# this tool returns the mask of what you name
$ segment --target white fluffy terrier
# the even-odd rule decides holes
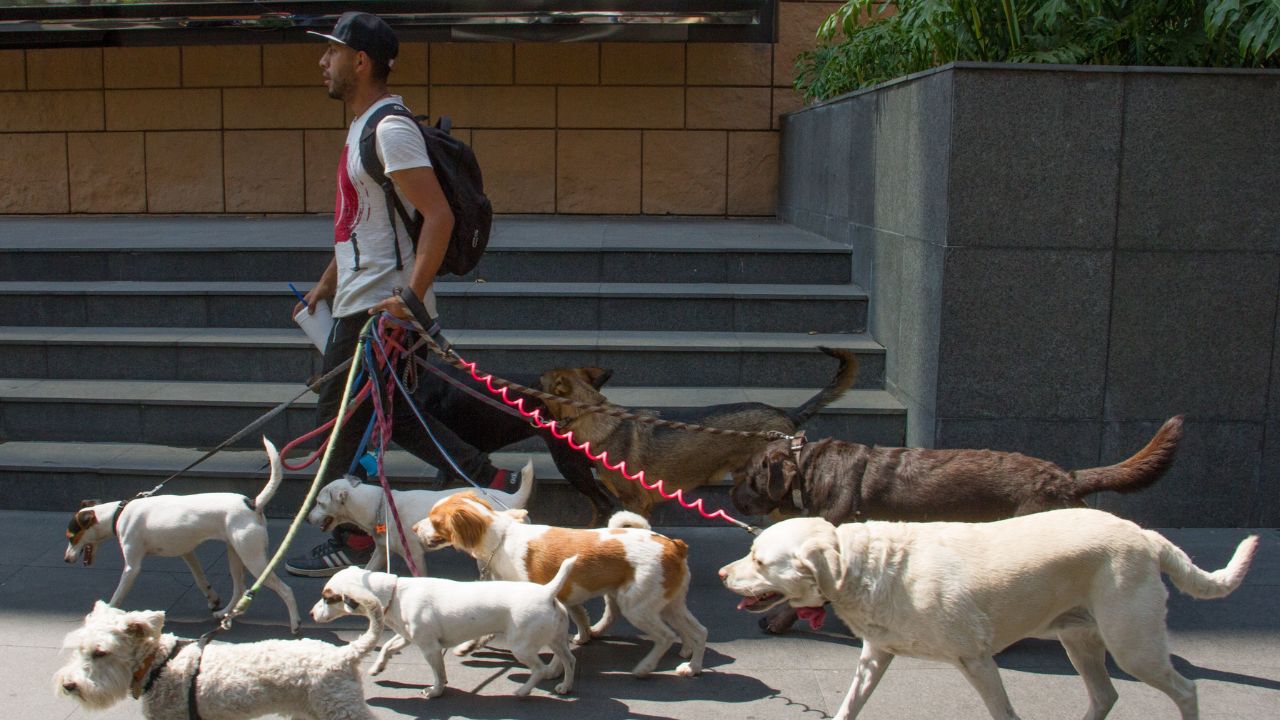
[[[359,659],[375,646],[382,627],[382,612],[376,603],[361,608],[371,621],[367,630],[348,646],[337,646],[317,640],[271,640],[241,644],[209,644],[202,651],[197,642],[162,632],[166,614],[160,611],[121,611],[98,601],[81,628],[68,633],[63,645],[74,653],[54,676],[55,692],[73,698],[88,709],[104,709],[130,695],[142,701],[143,716],[151,720],[185,720],[192,717],[214,720],[254,718],[272,714],[317,720],[373,720],[374,716],[365,702],[358,667]]]
[[[124,560],[121,578],[108,604],[117,608],[124,600],[140,572],[145,555],[184,558],[212,611],[222,606],[220,600],[205,576],[194,550],[206,540],[222,540],[227,546],[226,552],[233,585],[233,596],[227,609],[236,606],[245,589],[243,574],[246,567],[258,578],[268,564],[268,537],[264,509],[283,481],[283,468],[276,447],[264,436],[263,441],[270,463],[270,480],[254,500],[235,493],[205,493],[190,495],[159,495],[94,505],[77,511],[68,525],[64,561],[72,564],[80,554],[86,566],[92,564],[96,546],[112,537],[118,537]],[[298,634],[301,622],[292,590],[272,573],[262,581],[280,596],[289,611],[291,632]]]
[[[329,482],[318,493],[314,506],[307,516],[307,521],[326,532],[341,524],[353,524],[375,539],[375,549],[365,568],[369,570],[387,570],[388,549],[406,558],[411,558],[421,574],[425,574],[424,546],[410,529],[413,524],[425,518],[433,506],[440,500],[471,488],[455,488],[444,490],[392,490],[392,496],[404,527],[408,553],[402,548],[399,533],[387,520],[387,505],[384,491],[377,482],[364,483],[356,477],[345,476]],[[534,484],[534,469],[531,459],[521,471],[520,483],[514,494],[486,488],[481,494],[511,509],[522,509],[528,504]]]
[[[369,674],[378,675],[392,656],[410,642],[417,645],[432,668],[434,684],[423,693],[429,698],[442,695],[448,682],[442,654],[451,645],[482,636],[501,637],[518,661],[530,668],[530,677],[514,694],[525,698],[542,679],[556,676],[563,670],[563,681],[554,687],[559,695],[572,691],[576,664],[568,642],[568,613],[556,596],[561,593],[577,560],[576,556],[566,559],[553,579],[545,585],[528,582],[491,581],[459,582],[438,578],[402,578],[386,573],[348,567],[330,578],[310,615],[320,623],[353,614],[352,606],[376,605],[384,610],[385,622],[398,634],[385,644]],[[543,647],[550,649],[555,657],[548,667],[538,656]]]

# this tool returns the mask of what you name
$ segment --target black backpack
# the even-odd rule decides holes
[[[394,217],[398,214],[408,231],[415,251],[423,220],[421,213],[415,210],[412,218],[396,193],[393,182],[386,176],[375,146],[375,132],[379,123],[388,115],[400,115],[414,120],[421,131],[432,166],[454,217],[454,223],[448,247],[437,275],[453,274],[464,275],[474,269],[488,244],[492,221],[492,206],[484,192],[481,172],[474,153],[465,143],[450,134],[451,121],[445,116],[433,126],[426,124],[426,116],[416,116],[400,103],[390,103],[378,109],[366,122],[359,141],[360,157],[365,170],[383,189],[392,226],[397,270],[403,267]]]

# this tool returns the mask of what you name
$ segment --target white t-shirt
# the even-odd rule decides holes
[[[334,317],[344,317],[363,312],[390,296],[395,287],[409,287],[415,260],[412,238],[397,214],[389,218],[384,191],[365,170],[360,159],[359,140],[366,121],[376,109],[391,103],[404,103],[400,96],[390,96],[375,103],[351,123],[337,172],[337,193],[334,216],[335,250],[338,274],[333,313]],[[377,127],[375,147],[387,173],[431,165],[421,133],[412,119],[395,115],[384,118]],[[434,294],[429,289],[423,303],[433,316],[437,315]],[[412,214],[414,207],[396,190],[406,209]],[[396,236],[402,268],[396,271]],[[393,236],[392,221],[397,229]]]

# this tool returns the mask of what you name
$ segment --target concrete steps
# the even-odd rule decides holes
[[[657,384],[677,375],[686,383],[704,386],[821,386],[830,378],[836,363],[814,349],[819,345],[852,350],[859,358],[858,388],[883,388],[884,348],[864,334],[824,334],[626,331],[449,330],[448,336],[462,356],[496,372],[536,374],[555,366],[601,366],[615,371],[610,387]],[[302,380],[321,369],[321,355],[297,328],[218,328],[0,327],[0,377],[52,379],[144,379],[155,380],[285,382]]]
[[[646,283],[448,282],[435,288],[440,315],[456,327],[487,329],[594,330],[662,330],[762,332],[863,332],[866,327],[866,295],[858,286],[715,283]],[[290,311],[296,301],[287,285],[279,282],[103,281],[0,281],[0,316],[12,325],[47,327],[103,326],[120,327],[222,327],[227,328],[294,327]],[[305,293],[312,283],[295,283]]]
[[[0,378],[0,413],[6,438],[29,440],[81,442],[131,442],[211,448],[275,406],[296,396],[303,388],[301,384],[122,380],[53,380]],[[667,412],[723,403],[762,402],[781,408],[796,408],[816,392],[815,388],[607,387],[610,401],[629,408],[646,408]],[[901,420],[902,408],[885,390],[857,390],[826,408],[806,426],[814,434],[864,438],[866,442],[888,443],[895,433],[895,422]],[[308,393],[265,427],[264,432],[274,438],[292,439],[314,429],[314,394]],[[258,438],[244,438],[240,447],[260,447]]]
[[[0,461],[0,508],[69,509],[82,497],[123,497],[146,489],[302,389],[302,382],[318,370],[319,356],[288,316],[294,301],[287,282],[306,290],[332,257],[330,220],[321,217],[0,218]],[[829,380],[835,364],[815,349],[816,344],[852,349],[861,361],[857,389],[809,422],[810,433],[891,445],[903,442],[906,411],[884,389],[884,349],[865,334],[867,295],[853,283],[849,248],[775,222],[708,219],[501,217],[483,263],[470,278],[442,278],[436,285],[442,320],[461,353],[494,373],[538,373],[550,367],[598,365],[615,371],[605,393],[617,404],[665,411],[746,400],[795,408]],[[210,460],[166,492],[229,489],[253,495],[265,477],[259,441],[255,436]],[[495,460],[511,468],[533,453],[540,484],[534,512],[548,522],[585,522],[587,504],[561,480],[540,441],[526,441]],[[314,427],[314,396],[308,394],[263,430],[281,445]],[[409,455],[393,454],[389,470],[399,486],[411,486],[435,472]],[[300,502],[311,471],[292,475],[270,512],[283,516]],[[684,525],[694,520],[677,509],[663,509],[655,522]],[[726,487],[705,490],[710,504],[727,507]]]
[[[692,218],[579,218],[499,217],[486,254],[476,271],[463,278],[441,277],[442,284],[479,280],[503,282],[764,283],[846,284],[851,278],[848,249],[818,236],[767,220],[730,221]],[[0,281],[231,281],[251,279],[280,283],[317,278],[332,257],[332,222],[326,217],[235,218],[177,217],[173,218],[58,218],[57,234],[51,237],[41,218],[9,218],[1,220],[0,248],[6,259],[0,266]]]

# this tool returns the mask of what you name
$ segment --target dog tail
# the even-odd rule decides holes
[[[1224,597],[1239,587],[1248,571],[1259,544],[1258,535],[1251,535],[1241,541],[1227,566],[1216,571],[1208,572],[1196,566],[1185,552],[1163,536],[1153,531],[1144,531],[1159,546],[1159,561],[1161,569],[1180,590],[1193,597],[1201,599],[1211,599]]]
[[[1074,471],[1070,474],[1075,480],[1077,497],[1105,490],[1123,493],[1131,493],[1144,489],[1159,480],[1172,464],[1179,443],[1183,434],[1183,416],[1179,415],[1167,420],[1147,445],[1131,457],[1116,465]]]
[[[824,407],[841,398],[853,384],[858,374],[859,366],[858,360],[852,351],[819,346],[820,351],[839,360],[840,364],[836,374],[831,382],[824,388],[798,408],[792,411],[787,415],[797,429]]]
[[[572,570],[578,560],[578,556],[574,555],[564,560],[559,570],[552,580],[544,585],[549,594],[549,596],[554,602],[567,583]]]
[[[283,480],[283,466],[278,451],[271,441],[264,434],[263,443],[270,462],[270,477],[268,483],[252,502],[252,508],[260,514],[264,512],[265,507],[277,491]]]
[[[366,631],[342,649],[343,656],[346,661],[353,664],[373,649],[377,644],[381,636],[384,622],[384,614],[380,603],[372,593],[362,593],[358,596],[349,596],[343,600],[349,603],[354,602],[360,613],[369,618],[369,625]]]
[[[521,509],[526,508],[532,494],[535,481],[535,475],[532,457],[531,457],[520,471],[520,484],[509,502],[510,509]]]
[[[651,525],[648,520],[636,513],[629,511],[622,510],[615,513],[611,516],[607,524],[608,529],[620,529],[627,528],[647,530],[651,530]]]

